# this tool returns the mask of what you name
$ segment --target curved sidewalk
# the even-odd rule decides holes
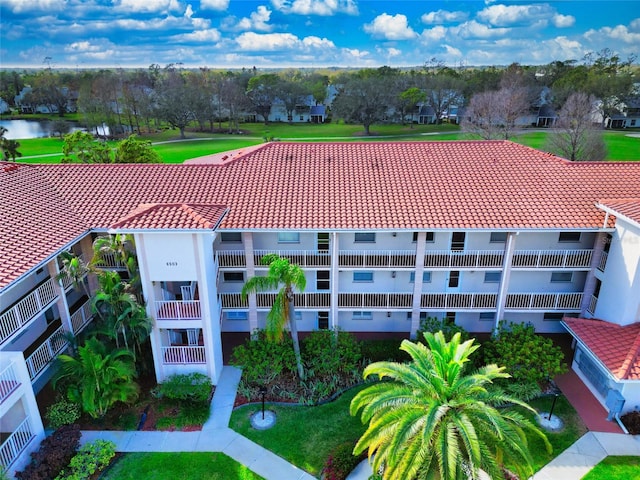
[[[82,431],[81,444],[99,439],[110,440],[116,444],[116,452],[185,452],[189,451],[210,452],[222,452],[268,480],[314,480],[313,476],[293,465],[277,455],[260,446],[227,427],[228,426],[241,373],[239,369],[229,366],[224,366],[220,380],[216,387],[212,401],[210,418],[203,426],[202,431],[192,432],[126,431]]]

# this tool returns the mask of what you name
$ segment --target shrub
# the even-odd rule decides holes
[[[108,466],[115,454],[115,443],[103,440],[97,440],[81,447],[78,452],[71,460],[66,471],[62,471],[56,478],[56,480],[85,480],[91,477],[95,473],[102,470]]]
[[[461,333],[461,340],[464,341],[468,339],[469,335],[467,331],[453,322],[448,321],[444,318],[438,319],[435,317],[428,317],[421,320],[417,335],[418,341],[424,343],[424,333],[426,332],[435,333],[439,331],[442,331],[447,341],[451,341],[451,338],[457,333]]]
[[[306,366],[308,377],[333,375],[336,372],[349,372],[357,367],[362,357],[360,346],[357,340],[352,334],[342,331],[335,332],[330,330],[318,330],[310,333],[304,340],[302,344],[303,360]]]
[[[356,443],[347,442],[336,446],[328,457],[323,470],[323,478],[326,480],[344,480],[366,456],[365,453],[354,457],[353,450]]]
[[[72,424],[80,418],[81,414],[81,406],[78,404],[70,401],[63,397],[61,397],[58,401],[48,407],[45,416],[48,422],[49,428],[56,429],[64,425]]]
[[[199,373],[191,373],[189,374],[179,374],[168,377],[165,382],[159,385],[158,390],[159,396],[182,403],[204,404],[208,404],[212,386],[211,380],[206,375]]]
[[[255,340],[248,339],[245,343],[234,348],[230,364],[243,368],[243,379],[248,384],[267,385],[272,382],[281,374],[286,372],[293,373],[297,371],[295,357],[291,338],[285,337],[282,342],[275,342],[267,340],[265,330],[258,330],[254,336]]]
[[[77,425],[66,425],[58,429],[50,436],[45,438],[42,442],[38,451],[31,453],[32,461],[22,472],[16,472],[15,478],[25,480],[50,480],[55,478],[68,465],[78,449],[81,432]]]
[[[363,340],[360,342],[362,355],[366,362],[371,363],[381,361],[386,361],[405,362],[410,360],[410,356],[405,352],[399,349],[402,341],[401,339],[380,339],[378,340]]]
[[[631,435],[640,435],[640,411],[635,410],[627,413],[621,416],[621,420]]]
[[[503,322],[499,329],[498,336],[484,344],[483,348],[486,363],[493,363],[505,367],[507,372],[512,376],[512,381],[524,383],[528,382],[538,383],[567,371],[567,366],[564,362],[564,355],[560,347],[556,346],[551,339],[536,335],[534,327],[530,324],[518,324],[510,323],[507,327]]]

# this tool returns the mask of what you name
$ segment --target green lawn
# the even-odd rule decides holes
[[[637,479],[640,475],[640,457],[634,456],[610,456],[601,461],[598,465],[583,477],[582,480],[630,480]]]
[[[230,427],[250,439],[284,458],[288,461],[314,475],[319,475],[330,452],[338,445],[345,442],[356,442],[365,430],[359,418],[349,416],[349,403],[361,387],[349,390],[335,401],[325,405],[313,407],[291,406],[269,406],[268,408],[276,412],[277,418],[276,425],[270,429],[262,431],[254,430],[250,425],[249,418],[251,414],[259,410],[259,406],[252,406],[236,409],[231,416]]]
[[[101,478],[105,480],[229,480],[259,480],[263,478],[224,454],[220,453],[198,452],[182,452],[180,453],[129,453],[119,460]]]

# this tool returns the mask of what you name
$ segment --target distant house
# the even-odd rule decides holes
[[[619,111],[611,115],[611,117],[607,118],[604,125],[608,128],[640,128],[640,99],[636,99],[629,102],[623,108],[622,112]]]
[[[10,108],[9,109],[9,105],[4,99],[0,98],[0,114],[3,114],[9,112]]]
[[[536,124],[537,127],[552,127],[555,123],[557,119],[557,114],[555,110],[551,105],[547,104],[542,104],[538,109]]]
[[[418,124],[434,124],[437,119],[435,111],[431,105],[421,105],[418,112]]]
[[[327,114],[325,105],[316,105],[310,107],[310,111],[309,114],[311,123],[324,123],[326,119],[326,114]]]

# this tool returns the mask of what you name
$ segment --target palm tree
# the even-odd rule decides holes
[[[291,264],[289,260],[276,254],[266,254],[261,260],[262,265],[270,265],[266,276],[255,276],[247,280],[242,290],[242,295],[245,300],[249,293],[272,290],[279,288],[273,305],[267,316],[266,332],[268,340],[282,341],[284,330],[288,323],[293,344],[299,378],[304,381],[305,375],[302,363],[295,316],[294,295],[294,288],[301,292],[305,290],[306,280],[303,270],[296,264]]]
[[[94,257],[91,264],[98,267],[104,262],[104,256],[114,256],[117,261],[126,268],[129,279],[128,283],[131,289],[136,292],[140,292],[140,281],[139,270],[137,260],[135,253],[135,245],[133,235],[129,234],[115,234],[117,235],[101,236],[97,237],[93,243]]]
[[[111,406],[117,402],[131,402],[137,398],[139,391],[139,386],[133,381],[135,377],[135,369],[131,353],[125,350],[114,350],[108,351],[106,346],[95,338],[89,338],[83,346],[79,347],[77,357],[62,354],[58,356],[60,367],[53,381],[54,389],[60,380],[64,380],[67,396],[70,401],[80,404],[85,412],[93,418],[102,418]]]
[[[427,345],[404,340],[400,348],[411,356],[411,363],[378,362],[365,367],[364,378],[375,375],[382,379],[388,379],[365,388],[353,398],[350,409],[352,416],[361,411],[362,421],[370,423],[355,447],[354,454],[358,454],[367,449],[375,470],[384,468],[383,478],[458,480],[470,478],[477,479],[481,469],[493,479],[503,478],[503,468],[506,463],[517,471],[521,478],[527,478],[533,473],[532,458],[528,449],[525,430],[541,437],[550,452],[551,447],[545,435],[516,409],[500,409],[495,408],[511,403],[530,411],[535,411],[525,403],[506,395],[491,385],[494,380],[509,377],[502,366],[488,365],[470,374],[465,374],[465,367],[470,355],[479,347],[470,340],[461,343],[460,333],[456,333],[448,343],[441,332],[424,334]]]

